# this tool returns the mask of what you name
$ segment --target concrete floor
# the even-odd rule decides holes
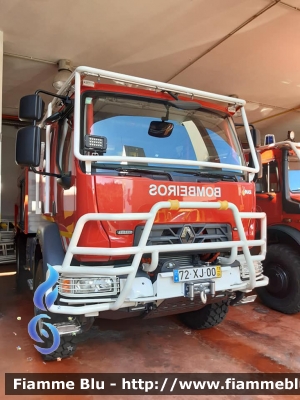
[[[27,326],[33,315],[32,293],[28,290],[20,294],[15,291],[15,276],[5,274],[14,270],[14,265],[0,265],[0,399],[8,398],[14,400],[19,396],[4,396],[4,381],[5,373],[64,372],[85,373],[92,372],[131,372],[135,373],[150,372],[234,372],[268,372],[283,373],[300,371],[300,344],[299,340],[300,314],[289,316],[268,309],[258,302],[231,308],[226,320],[216,328],[204,331],[192,331],[181,325],[175,317],[162,317],[157,319],[116,321],[97,320],[92,337],[87,341],[79,344],[77,351],[72,358],[60,361],[44,363],[33,346],[33,342],[28,333]],[[296,399],[298,396],[231,396],[219,395],[217,400],[234,399],[252,400],[265,399]],[[195,396],[148,396],[144,399],[194,399]],[[60,397],[58,396],[22,396],[22,400],[41,399],[46,400]],[[67,399],[94,399],[100,396],[87,396],[66,396]],[[120,399],[137,399],[139,396],[114,396]],[[201,399],[212,399],[216,396],[201,396]],[[108,399],[113,396],[101,396]],[[22,350],[17,350],[18,345]]]

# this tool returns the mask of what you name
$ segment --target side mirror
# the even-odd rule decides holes
[[[174,127],[173,123],[166,122],[160,121],[151,121],[148,132],[149,135],[155,137],[161,138],[165,138],[170,136],[172,132]]]
[[[19,119],[22,121],[26,121],[30,122],[35,121],[39,121],[43,118],[44,108],[45,104],[39,95],[29,95],[25,96],[20,99],[19,110]]]
[[[39,166],[40,162],[41,146],[41,132],[40,127],[36,126],[28,126],[18,130],[16,140],[16,152],[15,156],[17,164],[23,167],[35,167]]]

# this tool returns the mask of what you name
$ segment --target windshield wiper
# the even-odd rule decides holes
[[[176,173],[188,174],[205,178],[215,178],[213,179],[219,178],[219,180],[233,181],[237,182],[238,180],[236,176],[236,174],[223,174],[220,172],[215,172],[195,171],[181,171],[177,170],[173,172],[177,172]]]
[[[135,174],[136,177],[138,173],[138,176],[147,175],[153,175],[164,176],[168,178],[169,178],[170,181],[173,181],[173,179],[170,173],[162,171],[150,170],[135,168],[130,168],[132,167],[128,168],[116,168],[120,175],[129,175]]]
[[[100,165],[96,164],[92,164],[92,168],[97,169],[107,169],[116,171],[120,174],[118,175],[129,176],[135,176],[142,177],[143,175],[162,176],[167,177],[169,181],[173,181],[172,175],[170,173],[163,171],[152,170],[140,168],[132,167],[107,166],[102,164]]]
[[[92,169],[107,169],[111,170],[116,171],[121,175],[141,176],[145,175],[162,176],[167,177],[170,181],[174,181],[174,174],[184,175],[188,175],[198,177],[203,181],[214,182],[222,180],[223,181],[231,181],[238,182],[237,175],[233,172],[228,172],[225,174],[221,172],[216,171],[211,171],[179,170],[175,170],[163,171],[154,169],[150,170],[145,168],[138,168],[129,166],[123,167],[104,164],[92,163]]]

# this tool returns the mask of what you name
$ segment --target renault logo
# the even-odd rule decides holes
[[[194,241],[195,235],[193,229],[189,226],[184,226],[180,236],[182,243],[193,243]]]

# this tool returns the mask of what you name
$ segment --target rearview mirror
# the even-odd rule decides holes
[[[23,167],[35,167],[39,166],[40,162],[41,146],[41,132],[40,127],[36,126],[28,126],[18,130],[16,140],[16,150],[15,159],[17,164]]]
[[[35,121],[39,121],[42,119],[44,111],[44,106],[45,104],[39,95],[28,95],[26,96],[25,96],[20,99],[19,108],[19,119],[22,121],[29,121],[27,122]]]
[[[161,121],[151,121],[148,132],[149,135],[155,137],[161,138],[165,138],[170,136],[172,132],[174,127],[173,123]]]

